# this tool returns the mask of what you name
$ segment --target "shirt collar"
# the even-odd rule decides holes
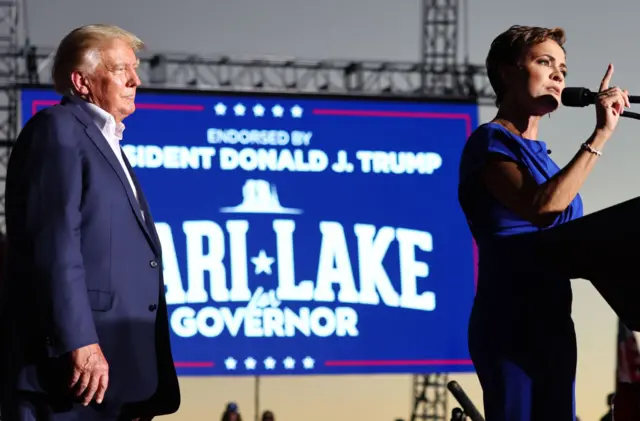
[[[124,123],[116,123],[115,118],[105,110],[94,104],[72,95],[71,100],[77,104],[89,114],[94,122],[102,132],[118,139],[118,140],[122,140],[125,127]]]

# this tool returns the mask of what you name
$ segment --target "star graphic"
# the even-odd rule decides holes
[[[274,105],[276,106],[272,107],[272,112],[274,117],[282,117],[284,112],[284,108],[283,107],[279,105]]]
[[[231,370],[235,370],[236,368],[237,362],[234,358],[230,357],[228,357],[224,362],[226,369]]]
[[[268,275],[272,275],[271,265],[274,263],[275,259],[267,256],[266,252],[261,249],[257,257],[251,257],[251,261],[255,266],[255,274],[257,275],[261,273],[265,273]]]
[[[291,113],[292,117],[296,118],[300,118],[302,116],[303,110],[300,106],[296,105],[291,108]]]
[[[265,368],[269,370],[273,370],[274,369],[276,365],[276,360],[271,357],[267,357],[264,361]]]
[[[234,106],[234,111],[236,116],[244,116],[246,108],[245,106],[240,103],[238,103],[238,104]]]
[[[314,367],[314,363],[315,363],[314,359],[309,356],[308,356],[304,358],[302,362],[305,369],[311,369]]]
[[[248,370],[252,370],[256,368],[257,361],[253,358],[252,357],[248,357],[248,358],[244,360],[245,368]]]
[[[226,111],[226,107],[223,103],[219,103],[214,106],[214,109],[216,113],[216,115],[225,115]]]
[[[258,104],[254,106],[253,109],[254,116],[259,117],[260,117],[264,116],[265,108],[260,104]]]
[[[291,358],[293,357],[287,356],[283,361],[283,362],[285,369],[293,369],[295,366],[295,359]]]

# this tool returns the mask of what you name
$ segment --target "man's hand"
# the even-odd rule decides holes
[[[98,344],[93,344],[75,350],[70,353],[72,372],[69,387],[74,393],[76,397],[80,397],[84,406],[87,406],[94,398],[98,404],[102,403],[106,391],[108,386],[108,373],[109,369],[108,364]]]

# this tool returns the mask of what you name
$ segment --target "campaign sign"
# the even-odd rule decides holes
[[[163,249],[163,266],[174,359],[180,375],[255,375],[444,372],[472,371],[467,346],[467,323],[475,291],[475,258],[473,242],[457,200],[458,162],[466,139],[477,124],[478,105],[356,98],[215,93],[141,92],[136,96],[137,111],[125,120],[123,149],[140,180],[152,210]],[[23,122],[40,109],[58,103],[59,96],[50,90],[33,88],[22,90]]]

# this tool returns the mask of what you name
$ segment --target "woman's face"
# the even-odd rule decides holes
[[[522,106],[532,114],[541,116],[556,110],[561,102],[561,95],[565,85],[565,79],[567,71],[566,62],[566,56],[562,48],[554,40],[548,40],[530,47],[522,59],[520,65],[509,69],[506,73],[507,96],[512,96],[516,103]]]

